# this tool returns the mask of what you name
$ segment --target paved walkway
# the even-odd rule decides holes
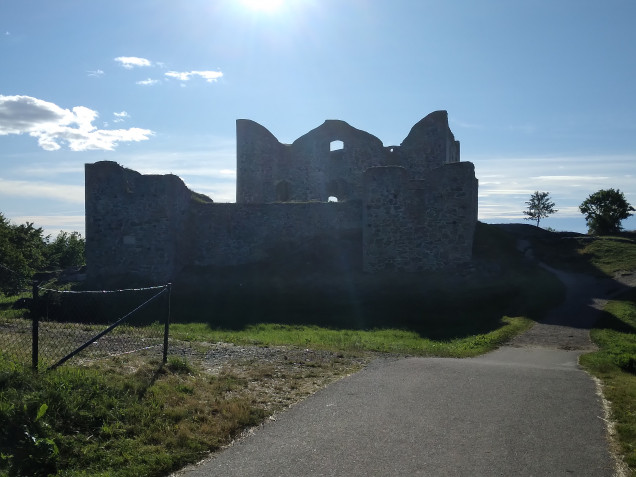
[[[473,359],[416,358],[375,361],[365,369],[326,388],[268,422],[248,437],[203,463],[178,473],[184,477],[233,476],[587,476],[601,477],[616,475],[609,448],[604,411],[594,380],[577,365],[579,354],[593,348],[587,329],[604,293],[594,293],[599,284],[584,277],[558,273],[569,289],[566,302],[533,330],[495,352]]]
[[[285,413],[209,461],[184,473],[188,477],[219,476],[503,476],[613,476],[613,466],[608,449],[603,411],[592,380],[575,363],[580,352],[542,349],[504,348],[496,352],[474,359],[435,359],[417,358],[377,361],[363,371],[331,385]]]

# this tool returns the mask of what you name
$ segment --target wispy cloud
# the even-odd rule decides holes
[[[592,175],[588,176],[576,175],[556,175],[552,176],[541,176],[531,177],[530,179],[537,181],[544,181],[547,183],[562,183],[585,182],[592,182],[597,183],[605,181],[612,179],[608,176],[596,176]]]
[[[181,81],[188,81],[194,77],[200,77],[204,79],[208,82],[216,82],[219,78],[223,77],[223,73],[220,71],[193,71],[185,72],[169,71],[165,73],[165,77],[173,78],[177,79]]]
[[[11,218],[11,221],[18,224],[29,222],[34,223],[36,227],[42,227],[44,231],[44,235],[50,235],[53,239],[60,231],[71,232],[79,231],[84,236],[85,216],[83,215],[39,215],[37,216],[15,216]]]
[[[159,83],[159,80],[148,78],[149,79],[137,81],[136,84],[138,85],[147,86],[151,86],[156,84]]]
[[[535,124],[526,123],[528,124],[516,125],[512,125],[508,126],[508,130],[510,131],[517,132],[528,135],[534,134],[537,130],[538,129]]]
[[[87,75],[90,77],[100,77],[104,75],[105,74],[103,70],[99,69],[95,70],[87,71]]]
[[[636,190],[636,177],[618,172],[632,169],[636,157],[628,155],[606,156],[567,156],[559,157],[463,158],[474,163],[479,184],[479,216],[480,220],[501,221],[521,221],[524,217],[522,212],[526,207],[525,202],[534,191],[544,191],[550,193],[558,211],[551,220],[560,219],[574,221],[581,231],[585,231],[584,218],[577,207],[586,197],[600,189],[617,188],[626,191]],[[568,227],[574,226],[570,222]]]
[[[122,66],[127,69],[131,69],[137,67],[147,67],[152,66],[152,62],[145,58],[130,56],[131,57],[125,56],[115,57],[114,61],[118,62]]]
[[[130,117],[128,113],[125,111],[118,112],[120,113],[114,112],[113,114],[115,117],[114,121],[115,123],[122,122],[127,118],[129,118]]]
[[[7,180],[0,178],[0,195],[27,198],[50,199],[62,201],[70,203],[76,203],[80,204],[84,202],[84,185],[62,185],[58,183],[39,181]]]
[[[474,123],[467,122],[455,119],[452,119],[448,121],[454,126],[461,127],[459,128],[474,129],[483,129],[483,125]]]
[[[75,151],[98,150],[112,150],[121,142],[136,142],[146,140],[153,134],[152,130],[137,128],[110,130],[104,129],[97,129],[92,123],[98,116],[97,112],[83,106],[76,106],[70,110],[62,108],[53,103],[28,96],[6,96],[0,95],[0,135],[21,134],[27,134],[38,139],[38,145],[45,150],[52,151],[61,149],[61,144],[67,144],[70,150]]]

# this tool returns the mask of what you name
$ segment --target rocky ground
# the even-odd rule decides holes
[[[184,343],[176,343],[171,349],[171,356],[183,356],[191,363],[212,375],[231,375],[245,384],[232,392],[249,398],[252,404],[263,409],[269,414],[277,413],[331,383],[360,369],[375,358],[372,353],[345,353],[280,346],[266,347],[225,343],[197,343],[195,349]]]

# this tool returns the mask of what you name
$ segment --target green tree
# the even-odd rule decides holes
[[[29,285],[30,278],[34,272],[42,268],[46,263],[45,255],[46,239],[41,228],[35,228],[31,222],[21,225],[13,225],[0,212],[0,265],[2,269],[0,273],[0,292],[7,294],[15,294]]]
[[[56,238],[46,246],[48,266],[55,268],[64,268],[82,265],[85,263],[85,241],[78,232],[74,232],[68,233],[61,230]]]
[[[589,233],[600,235],[614,233],[618,232],[622,230],[621,221],[632,215],[631,212],[636,210],[626,200],[624,194],[617,189],[600,190],[590,195],[579,207],[580,211],[585,215]]]
[[[522,213],[528,216],[523,219],[528,220],[536,220],[536,226],[538,227],[541,219],[546,217],[559,211],[554,209],[555,205],[551,200],[549,192],[543,192],[535,191],[531,196],[529,201],[524,202],[529,206]]]

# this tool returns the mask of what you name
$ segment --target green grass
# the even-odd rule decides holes
[[[609,302],[604,310],[604,314],[595,327],[591,332],[591,337],[601,350],[597,352],[581,356],[581,362],[589,371],[602,380],[605,396],[611,403],[612,418],[616,423],[616,429],[625,461],[631,468],[632,472],[636,472],[636,290],[633,289],[616,300]]]
[[[613,236],[602,236],[594,239],[581,249],[581,254],[584,260],[588,261],[599,270],[606,275],[611,276],[620,271],[636,269],[636,233],[631,232]]]
[[[400,329],[348,330],[333,329],[313,326],[270,324],[261,324],[251,325],[242,330],[227,330],[210,328],[207,324],[172,324],[172,336],[178,339],[196,341],[204,340],[212,342],[227,342],[265,346],[287,345],[317,349],[324,349],[336,351],[361,352],[367,351],[426,356],[441,356],[464,357],[475,356],[493,350],[512,337],[529,328],[533,321],[522,317],[502,317],[498,328],[491,332],[446,340],[436,340],[425,338],[415,331]]]
[[[156,362],[147,362],[126,374],[115,366],[96,368],[63,367],[54,371],[39,375],[0,357],[0,447],[2,455],[0,462],[0,475],[19,475],[42,476],[55,473],[60,476],[116,475],[121,476],[158,476],[201,458],[209,452],[228,442],[230,438],[246,426],[257,424],[264,418],[263,411],[252,406],[247,399],[232,395],[231,391],[244,385],[240,379],[230,375],[210,376],[197,373],[194,368],[178,360],[160,368]]]
[[[598,276],[604,276],[613,277],[617,272],[636,269],[636,232],[624,232],[620,234],[608,236],[591,236],[561,232],[555,233],[540,230],[531,240],[536,254],[538,258],[556,268]]]

